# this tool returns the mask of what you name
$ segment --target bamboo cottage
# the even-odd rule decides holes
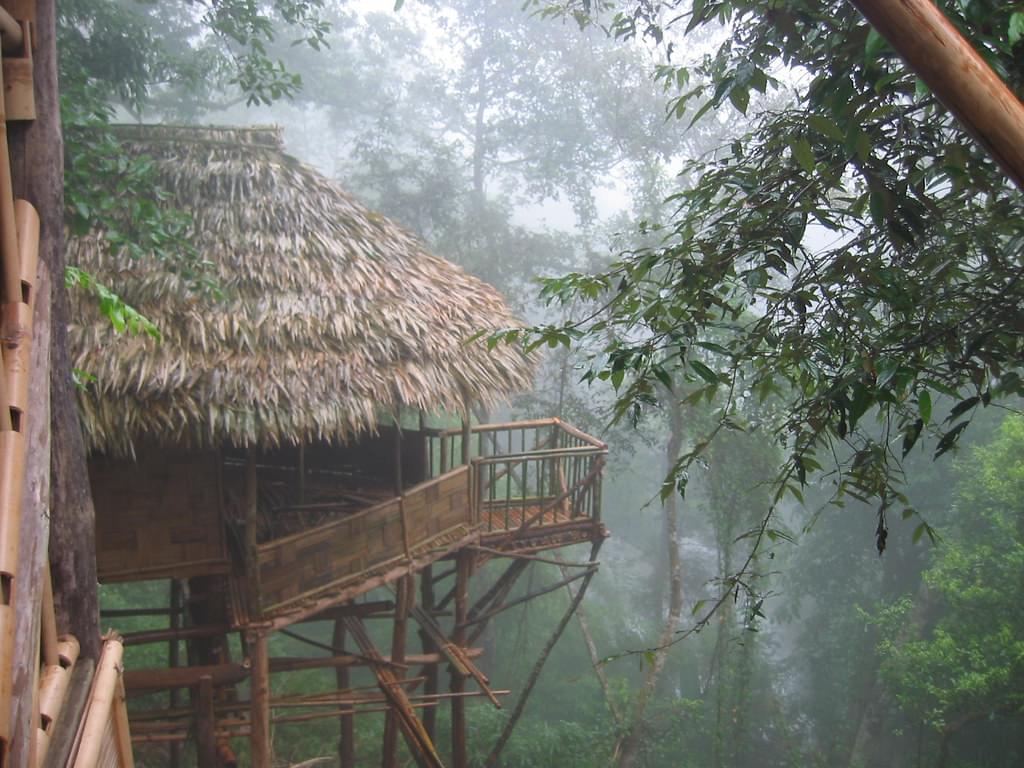
[[[596,567],[596,553],[606,533],[600,521],[600,484],[605,445],[557,419],[471,427],[467,413],[530,386],[531,365],[513,348],[466,341],[477,332],[516,322],[496,290],[424,250],[419,240],[357,202],[335,184],[283,153],[278,130],[134,126],[115,129],[128,152],[151,163],[173,206],[192,217],[187,236],[196,251],[177,260],[134,259],[126,252],[111,252],[98,233],[71,239],[69,257],[159,326],[163,340],[117,332],[89,298],[79,296],[70,336],[76,367],[95,377],[80,396],[96,511],[97,564],[101,583],[165,579],[169,593],[166,628],[124,637],[126,644],[161,643],[168,647],[167,668],[126,670],[127,695],[165,690],[164,707],[132,710],[132,739],[166,745],[169,763],[176,764],[180,743],[194,734],[200,766],[232,765],[238,737],[249,739],[252,766],[272,764],[271,729],[326,716],[340,720],[340,765],[354,766],[353,717],[368,711],[387,711],[381,764],[396,765],[399,733],[419,765],[440,766],[434,713],[441,702],[452,706],[451,764],[466,766],[466,699],[479,695],[500,707],[500,694],[477,665],[477,641],[490,619],[511,604],[511,587],[543,550],[590,541],[591,557],[576,570],[577,604]],[[331,677],[330,689],[287,698],[274,691],[274,673],[320,667]],[[271,658],[267,636],[283,631],[317,648],[317,657]],[[470,578],[489,560],[508,560],[502,575],[470,604]],[[363,622],[370,617],[391,621],[390,648],[378,648]],[[331,643],[311,641],[299,625],[314,621],[334,622]],[[378,691],[351,687],[350,668],[369,667]],[[428,426],[446,412],[463,424],[448,429]],[[421,648],[415,654],[406,647],[414,623]],[[451,683],[443,691],[439,672],[448,669]],[[228,638],[242,636],[240,656]]]

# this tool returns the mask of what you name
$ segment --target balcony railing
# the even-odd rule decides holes
[[[585,518],[595,520],[600,519],[601,473],[607,448],[604,443],[557,419],[540,420],[476,426],[466,431],[455,429],[444,430],[430,437],[428,456],[432,473],[449,471],[469,459],[475,523],[482,523],[483,532],[520,530]]]

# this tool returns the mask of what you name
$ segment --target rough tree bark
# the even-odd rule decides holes
[[[56,13],[55,0],[38,0],[34,65],[36,120],[22,125],[12,124],[10,130],[16,195],[34,204],[41,218],[40,261],[48,266],[51,284],[50,386],[51,420],[50,555],[59,631],[73,633],[81,643],[81,657],[97,659],[100,649],[98,606],[94,537],[94,516],[86,466],[84,443],[77,410],[66,332],[70,309],[63,278],[66,262],[63,241],[63,145],[61,132],[55,31]]]

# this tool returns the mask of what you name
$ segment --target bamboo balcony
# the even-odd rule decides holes
[[[314,527],[258,545],[258,609],[247,608],[244,613],[283,626],[344,599],[351,599],[469,546],[479,546],[482,551],[532,552],[590,540],[606,535],[600,520],[601,476],[607,450],[602,442],[554,418],[431,432],[426,435],[427,480],[408,489],[404,493]]]

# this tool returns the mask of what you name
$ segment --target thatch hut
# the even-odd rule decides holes
[[[468,401],[490,402],[530,386],[530,368],[513,348],[465,342],[475,332],[515,323],[502,297],[493,288],[426,250],[421,240],[363,206],[334,182],[284,153],[277,128],[241,129],[125,125],[115,130],[130,155],[151,157],[157,183],[168,194],[163,203],[192,217],[188,234],[199,263],[134,259],[125,252],[111,253],[100,233],[71,239],[69,261],[81,266],[161,328],[163,342],[116,332],[88,298],[80,298],[70,336],[77,367],[96,377],[80,401],[91,450],[129,454],[140,440],[184,441],[192,445],[272,446],[322,440],[341,443],[372,430],[399,411],[461,411]]]
[[[207,128],[121,125],[113,130],[129,155],[151,162],[163,205],[191,217],[186,237],[195,252],[180,259],[141,259],[111,250],[101,232],[70,239],[69,258],[159,327],[162,339],[117,331],[90,297],[79,292],[69,335],[76,367],[94,378],[79,397],[92,462],[101,579],[182,577],[230,570],[229,542],[213,514],[223,502],[226,524],[241,529],[244,516],[244,462],[249,449],[261,450],[263,512],[256,538],[261,542],[325,519],[306,508],[317,501],[316,480],[325,478],[336,503],[339,473],[347,473],[354,506],[394,495],[393,427],[405,413],[464,413],[471,402],[490,404],[530,385],[530,365],[514,348],[466,341],[476,333],[516,322],[496,290],[428,251],[416,237],[360,204],[336,183],[284,153],[279,128]],[[425,479],[422,441],[405,440],[400,475],[405,486]]]
[[[368,663],[379,681],[380,700],[338,691],[344,733],[356,706],[384,704],[420,763],[439,767],[430,713],[421,724],[395,677],[404,657],[406,619],[415,614],[422,629],[426,700],[439,701],[438,669],[450,664],[454,764],[466,765],[463,685],[472,678],[485,696],[498,701],[469,657],[468,580],[475,566],[490,556],[539,559],[528,553],[588,540],[596,550],[605,535],[599,513],[604,444],[555,419],[500,425],[469,425],[470,404],[492,404],[530,385],[531,365],[517,350],[472,339],[479,332],[516,323],[497,291],[426,250],[417,238],[361,205],[335,183],[283,153],[278,130],[133,126],[114,129],[127,152],[151,164],[165,205],[190,216],[187,237],[195,253],[184,259],[138,259],[110,248],[102,232],[69,239],[69,259],[158,326],[163,338],[117,332],[90,296],[77,294],[69,334],[75,366],[94,378],[80,394],[96,513],[97,566],[101,582],[170,579],[170,606],[141,611],[190,621],[126,640],[140,642],[189,643],[189,668],[128,671],[128,692],[192,688],[203,711],[160,710],[138,726],[157,730],[163,742],[199,735],[200,766],[215,766],[214,734],[248,733],[253,766],[270,766],[270,673],[315,665],[338,668],[338,687],[347,688],[347,666]],[[331,617],[336,625],[335,656],[324,659],[269,659],[267,634],[298,622]],[[248,720],[221,724],[201,686],[229,685],[251,676]],[[372,610],[390,611],[394,624],[391,654],[399,668],[381,661],[358,617]],[[424,603],[432,606],[435,581],[453,579],[451,632],[412,605],[414,579]],[[518,561],[488,598],[478,631],[497,613],[523,569]],[[396,604],[350,603],[381,584],[397,590]],[[245,664],[232,663],[228,631],[245,635]],[[462,426],[429,427],[423,414],[461,414]],[[385,730],[384,764],[393,764],[396,729]],[[446,558],[455,563],[446,576],[431,576],[431,564]],[[360,656],[343,653],[345,632],[360,645]],[[342,766],[353,766],[350,737],[343,737]]]

